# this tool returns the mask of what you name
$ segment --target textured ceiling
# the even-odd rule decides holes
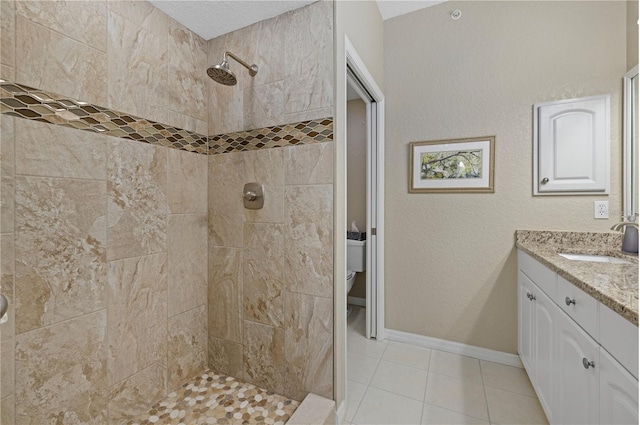
[[[148,0],[152,4],[206,40],[210,39],[276,16],[312,3],[318,0],[199,0]]]
[[[228,33],[255,23],[310,4],[318,0],[148,0],[155,6],[206,40]],[[429,1],[425,0],[354,0],[358,1],[376,1],[383,20],[388,19],[441,3],[446,0]],[[353,0],[336,0],[340,1],[355,1]]]

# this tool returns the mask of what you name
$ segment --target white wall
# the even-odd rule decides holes
[[[606,231],[621,215],[621,129],[622,77],[626,70],[626,2],[548,2],[458,1],[445,3],[385,21],[384,34],[385,92],[387,103],[386,162],[386,275],[386,327],[511,353],[516,353],[516,259],[513,236],[516,229]],[[611,193],[608,197],[578,196],[532,197],[532,105],[537,102],[594,95],[611,92]],[[409,142],[482,136],[496,135],[495,194],[408,194]],[[609,199],[611,220],[593,220],[593,200]],[[449,15],[454,8],[463,11],[461,20],[452,20]]]

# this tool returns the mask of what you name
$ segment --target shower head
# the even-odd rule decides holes
[[[207,73],[210,78],[219,83],[224,85],[231,86],[237,84],[237,79],[234,73],[229,69],[229,65],[226,57],[229,56],[248,69],[249,73],[252,77],[256,75],[258,71],[257,64],[250,65],[245,62],[230,52],[224,52],[223,60],[219,65],[215,65],[207,69]]]

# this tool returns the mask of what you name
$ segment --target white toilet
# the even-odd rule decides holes
[[[366,241],[360,241],[347,239],[347,265],[346,288],[347,296],[353,285],[356,279],[356,273],[365,271],[366,265]],[[347,317],[351,312],[351,308],[348,307],[347,312]]]

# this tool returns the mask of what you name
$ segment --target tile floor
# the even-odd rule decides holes
[[[548,424],[546,418],[524,369],[517,368],[458,355],[396,342],[368,340],[364,337],[365,319],[365,309],[354,305],[352,314],[348,317],[347,356],[347,408],[344,423],[361,425],[381,424]]]

